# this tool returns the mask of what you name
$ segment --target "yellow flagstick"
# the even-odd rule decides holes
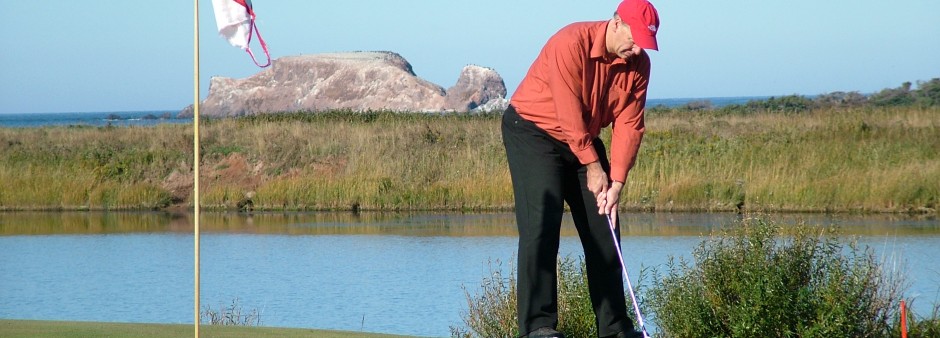
[[[199,0],[194,0],[195,5],[194,8],[194,114],[193,118],[194,134],[193,138],[194,148],[194,196],[193,200],[194,208],[194,319],[195,337],[199,338],[200,310],[200,205],[199,172],[200,156],[199,133],[199,100],[200,96],[199,75],[199,49]]]

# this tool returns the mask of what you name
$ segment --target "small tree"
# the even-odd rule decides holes
[[[857,92],[844,92],[838,91],[817,96],[813,101],[815,106],[819,108],[844,107],[857,107],[866,104],[867,98],[863,95]]]
[[[904,82],[900,88],[886,88],[877,93],[870,96],[869,98],[869,102],[877,106],[888,106],[909,105],[914,103],[914,98],[911,92],[911,82]]]
[[[924,106],[936,106],[940,105],[940,78],[935,78],[925,82],[918,82],[918,88],[914,93],[914,99],[917,104]]]
[[[797,95],[787,95],[789,96],[773,97],[765,100],[749,101],[746,105],[746,107],[753,110],[770,112],[793,113],[801,113],[811,110],[814,106],[813,101],[803,96]]]

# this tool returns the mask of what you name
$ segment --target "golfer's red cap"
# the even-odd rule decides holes
[[[658,14],[652,3],[647,0],[623,0],[616,10],[622,21],[630,26],[635,44],[642,48],[647,49],[658,50],[658,46],[656,36],[660,23]]]

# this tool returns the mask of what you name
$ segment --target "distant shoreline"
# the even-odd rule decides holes
[[[168,111],[134,111],[130,112],[79,112],[71,113],[67,112],[59,113],[20,113],[0,114],[0,128],[33,128],[57,126],[86,126],[91,127],[116,126],[150,126],[160,124],[186,124],[191,123],[192,119],[180,119],[175,117],[177,113]]]
[[[175,118],[181,109],[173,110],[108,111],[94,112],[40,112],[22,113],[10,112],[0,113],[0,127],[37,127],[57,125],[78,125],[103,126],[110,122],[120,122],[124,120],[139,120],[149,115],[154,116],[159,123],[190,123],[192,118]],[[648,99],[647,107],[666,107],[670,108],[677,107],[693,102],[701,102],[708,101],[715,107],[720,107],[732,104],[744,104],[752,100],[764,100],[772,96],[742,96],[738,97],[715,97],[691,98]],[[108,116],[116,116],[120,119],[109,121]],[[124,125],[136,125],[131,122]]]

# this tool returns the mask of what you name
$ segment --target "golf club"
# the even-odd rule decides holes
[[[617,252],[617,256],[622,268],[623,275],[626,280],[633,307],[644,338],[649,338],[642,315],[641,315],[637,300],[634,293],[633,288],[622,257],[622,253],[618,239],[614,229],[614,225],[610,214],[606,215],[609,227]]]

